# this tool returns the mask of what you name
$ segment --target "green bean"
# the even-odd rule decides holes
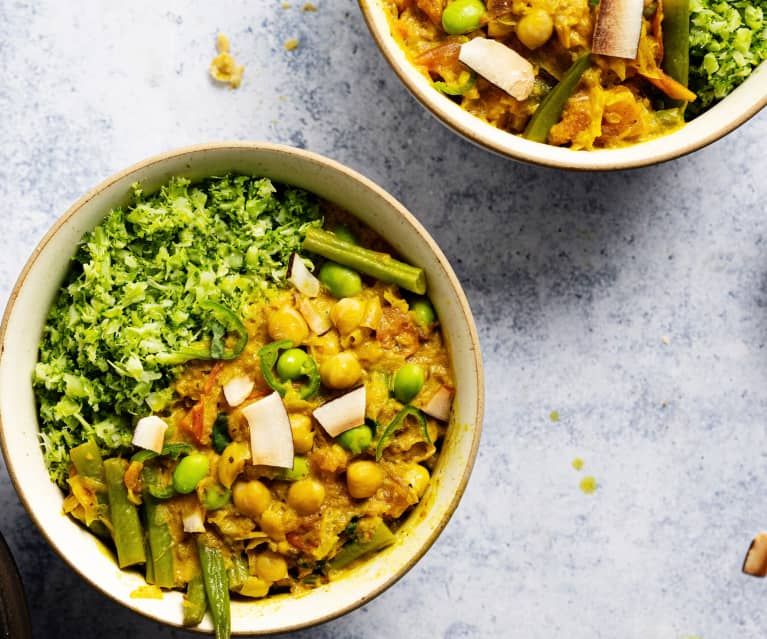
[[[173,542],[165,514],[165,507],[159,504],[148,492],[144,492],[143,499],[147,536],[150,552],[150,557],[147,561],[147,565],[152,564],[153,583],[159,587],[172,588],[175,584],[175,576],[173,554]]]
[[[182,605],[183,609],[183,626],[195,626],[201,623],[207,608],[204,583],[201,575],[197,575],[188,582]]]
[[[455,0],[446,6],[442,14],[442,24],[443,28],[448,34],[457,35],[469,33],[476,30],[480,27],[486,12],[484,4],[479,0]]]
[[[78,473],[89,480],[94,490],[99,505],[98,510],[98,519],[94,519],[87,525],[90,530],[99,537],[106,539],[110,538],[110,533],[102,518],[108,509],[108,500],[103,465],[103,460],[97,444],[92,439],[70,450],[70,458]]]
[[[590,64],[590,51],[581,55],[570,67],[559,82],[546,96],[538,106],[527,125],[523,134],[526,139],[537,142],[545,143],[551,128],[560,120],[566,104],[578,85],[583,74]]]
[[[231,635],[231,616],[229,594],[229,582],[225,562],[220,550],[210,544],[205,535],[197,535],[197,545],[205,591],[214,627],[216,639],[228,639]]]
[[[369,425],[364,424],[350,429],[344,432],[335,438],[335,442],[345,449],[353,454],[358,454],[369,448],[372,442],[373,434],[372,430]]]
[[[240,590],[249,577],[248,563],[246,558],[242,554],[231,557],[231,565],[227,570],[227,574],[229,589],[236,592]]]
[[[182,458],[173,473],[173,487],[178,493],[187,494],[193,492],[197,485],[209,473],[209,461],[206,455],[202,453],[194,453]]]
[[[689,41],[690,17],[689,0],[664,0],[663,5],[663,19],[662,23],[663,41],[663,52],[662,69],[675,80],[686,87],[688,86],[689,66]],[[669,106],[684,106],[686,102],[679,100],[669,101]]]
[[[394,542],[395,536],[383,521],[379,521],[370,538],[366,540],[356,540],[347,544],[333,557],[329,563],[331,569],[338,570],[345,567],[357,559],[369,553],[383,548]]]
[[[422,367],[416,364],[408,363],[398,369],[393,379],[393,392],[395,397],[404,404],[408,404],[419,393],[423,386],[425,381],[425,373]]]
[[[391,283],[422,296],[426,291],[426,278],[423,269],[398,261],[386,253],[375,251],[343,241],[331,233],[315,228],[311,228],[307,230],[303,245],[304,249],[351,268],[386,283]]]
[[[354,270],[348,267],[332,261],[327,261],[321,267],[318,274],[318,278],[321,283],[325,285],[334,297],[339,298],[351,297],[359,294],[362,289],[362,284],[360,275]]]
[[[119,458],[112,458],[104,461],[103,466],[107,488],[110,516],[113,530],[112,534],[118,557],[118,564],[121,568],[145,562],[144,538],[137,507],[129,501],[127,488],[124,483],[124,475],[128,465],[126,460]]]

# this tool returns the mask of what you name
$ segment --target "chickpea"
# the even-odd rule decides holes
[[[279,542],[285,540],[285,523],[282,510],[276,502],[272,502],[269,508],[263,512],[259,521],[261,530],[267,534],[272,539]]]
[[[412,463],[407,466],[402,473],[401,476],[405,481],[414,491],[420,499],[423,495],[430,479],[430,474],[427,468],[420,464]]]
[[[287,503],[297,512],[302,515],[308,515],[318,511],[325,499],[325,488],[320,482],[314,479],[308,478],[292,483],[288,492],[287,499]]]
[[[363,499],[373,496],[383,483],[385,475],[383,470],[376,462],[364,460],[352,462],[348,467],[346,475],[347,487],[351,496],[357,499]]]
[[[356,384],[359,380],[362,373],[362,369],[356,356],[350,352],[346,351],[337,354],[324,361],[320,366],[320,374],[322,382],[329,388],[336,389],[343,389],[348,388]]]
[[[553,21],[550,15],[542,9],[536,8],[527,13],[518,23],[516,27],[517,36],[524,46],[530,49],[535,49],[541,46],[547,42],[553,33]]]
[[[300,454],[304,454],[310,451],[313,445],[314,439],[314,432],[312,426],[311,420],[307,415],[299,414],[291,414],[289,417],[292,433],[295,453]]]
[[[365,308],[365,304],[360,298],[354,297],[340,299],[332,308],[330,314],[331,321],[342,335],[346,335],[359,326],[363,319]]]
[[[232,491],[232,498],[235,506],[241,513],[253,518],[259,517],[268,507],[271,500],[271,494],[268,488],[261,482],[257,480],[251,480],[249,481],[237,481],[234,485]]]
[[[290,340],[295,345],[301,344],[309,335],[309,330],[306,322],[300,313],[295,309],[289,306],[285,306],[269,314],[267,321],[267,327],[269,335],[273,340]]]
[[[267,582],[275,582],[284,579],[288,573],[287,563],[285,559],[277,553],[270,551],[266,551],[256,556],[254,563],[254,571],[257,576]]]

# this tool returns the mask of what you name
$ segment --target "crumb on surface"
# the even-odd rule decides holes
[[[284,44],[284,48],[287,50],[292,51],[298,48],[299,44],[299,43],[298,39],[294,38],[289,38],[291,39],[286,40]]]
[[[579,485],[582,492],[586,494],[593,494],[597,490],[598,486],[597,480],[592,476],[587,476],[582,479]]]
[[[291,3],[287,2],[283,2],[281,6],[282,6],[283,9],[288,9],[292,7]]]
[[[576,457],[572,462],[572,466],[575,470],[579,471],[583,469],[584,464],[584,460],[580,457]]]
[[[218,33],[216,39],[216,48],[218,55],[215,56],[210,65],[210,73],[214,80],[224,83],[228,83],[231,88],[236,88],[240,86],[245,67],[238,64],[230,52],[230,44],[226,35],[222,33]]]
[[[310,2],[307,2],[302,6],[301,11],[306,12],[317,12],[318,10],[317,6]]]
[[[558,411],[554,410],[552,410],[549,415],[549,418],[551,422],[558,422],[560,419],[560,415]]]
[[[667,336],[665,335],[661,337],[661,342],[665,345],[669,345],[670,343],[670,338]]]

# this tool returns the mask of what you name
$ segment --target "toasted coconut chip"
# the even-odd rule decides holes
[[[309,327],[315,334],[322,335],[328,331],[332,326],[328,313],[323,313],[317,310],[311,301],[305,298],[302,298],[297,301],[299,311]]]
[[[361,386],[324,404],[312,412],[314,416],[325,430],[332,437],[336,437],[347,430],[363,424],[365,420],[366,398],[365,386]]]
[[[223,393],[228,404],[232,407],[236,407],[246,400],[250,394],[254,386],[254,380],[244,375],[233,378],[223,386]]]
[[[293,253],[290,258],[288,270],[288,279],[300,293],[309,297],[316,297],[320,291],[320,282],[308,269],[299,254]]]
[[[593,37],[592,50],[596,54],[622,58],[633,59],[637,56],[640,35],[641,31],[644,0],[600,0]]]
[[[161,453],[163,446],[165,433],[167,429],[167,423],[159,417],[153,415],[139,419],[135,428],[132,443],[135,446],[156,452]]]
[[[200,533],[205,532],[205,526],[201,511],[198,506],[195,508],[183,513],[182,518],[184,531],[188,533]]]
[[[292,468],[294,461],[294,452],[292,432],[287,412],[279,394],[275,391],[271,394],[246,406],[242,410],[242,414],[247,421],[250,429],[251,461],[254,465],[264,465],[283,468]]]
[[[533,89],[535,77],[533,65],[511,48],[495,40],[483,38],[475,38],[461,46],[459,60],[492,83],[505,91],[518,100],[524,100],[529,96]]]
[[[442,421],[446,421],[449,419],[452,403],[453,391],[443,385],[438,389],[423,408],[423,412],[430,416]]]

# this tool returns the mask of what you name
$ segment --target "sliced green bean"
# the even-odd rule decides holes
[[[143,496],[147,534],[151,558],[146,564],[152,563],[153,568],[152,572],[155,585],[165,588],[173,588],[175,584],[175,577],[173,553],[173,542],[165,515],[165,508],[149,493],[145,492]]]
[[[359,271],[386,283],[396,284],[405,289],[421,295],[426,292],[426,279],[423,269],[398,261],[389,254],[371,250],[347,242],[330,232],[315,228],[311,228],[307,230],[303,245],[304,249]]]
[[[104,473],[102,456],[97,444],[92,439],[70,450],[70,458],[78,474],[90,480],[99,504],[99,517],[103,517],[108,510],[108,499]],[[88,524],[88,528],[99,537],[107,539],[111,536],[109,529],[101,519],[95,519]]]
[[[197,575],[188,582],[182,605],[183,613],[183,626],[195,626],[201,623],[207,609],[207,602],[202,575]]]
[[[197,535],[197,544],[205,591],[214,627],[216,639],[228,639],[231,635],[231,618],[229,594],[229,584],[227,571],[224,560],[220,550],[214,546],[210,545],[205,535]]]
[[[662,69],[675,80],[686,87],[688,86],[689,74],[689,45],[690,15],[689,0],[663,0],[663,19],[662,23],[663,43],[663,52]],[[680,100],[670,100],[668,106],[683,106],[687,102]]]
[[[560,120],[566,104],[578,85],[583,74],[590,64],[590,51],[581,55],[571,66],[556,86],[549,92],[538,106],[527,125],[523,134],[526,139],[537,142],[545,143],[551,128]]]
[[[103,462],[109,505],[110,518],[112,523],[112,534],[118,557],[118,564],[121,568],[146,562],[146,554],[144,548],[144,538],[137,507],[129,501],[127,488],[124,483],[124,475],[128,465],[126,460],[119,458],[111,458]]]
[[[357,559],[369,553],[383,548],[394,542],[395,536],[383,521],[379,521],[370,538],[366,540],[359,540],[350,542],[343,547],[329,563],[331,569],[337,570],[345,567]]]
[[[227,571],[229,589],[235,591],[239,591],[248,579],[249,575],[247,559],[242,555],[238,555],[231,558],[231,565]]]

